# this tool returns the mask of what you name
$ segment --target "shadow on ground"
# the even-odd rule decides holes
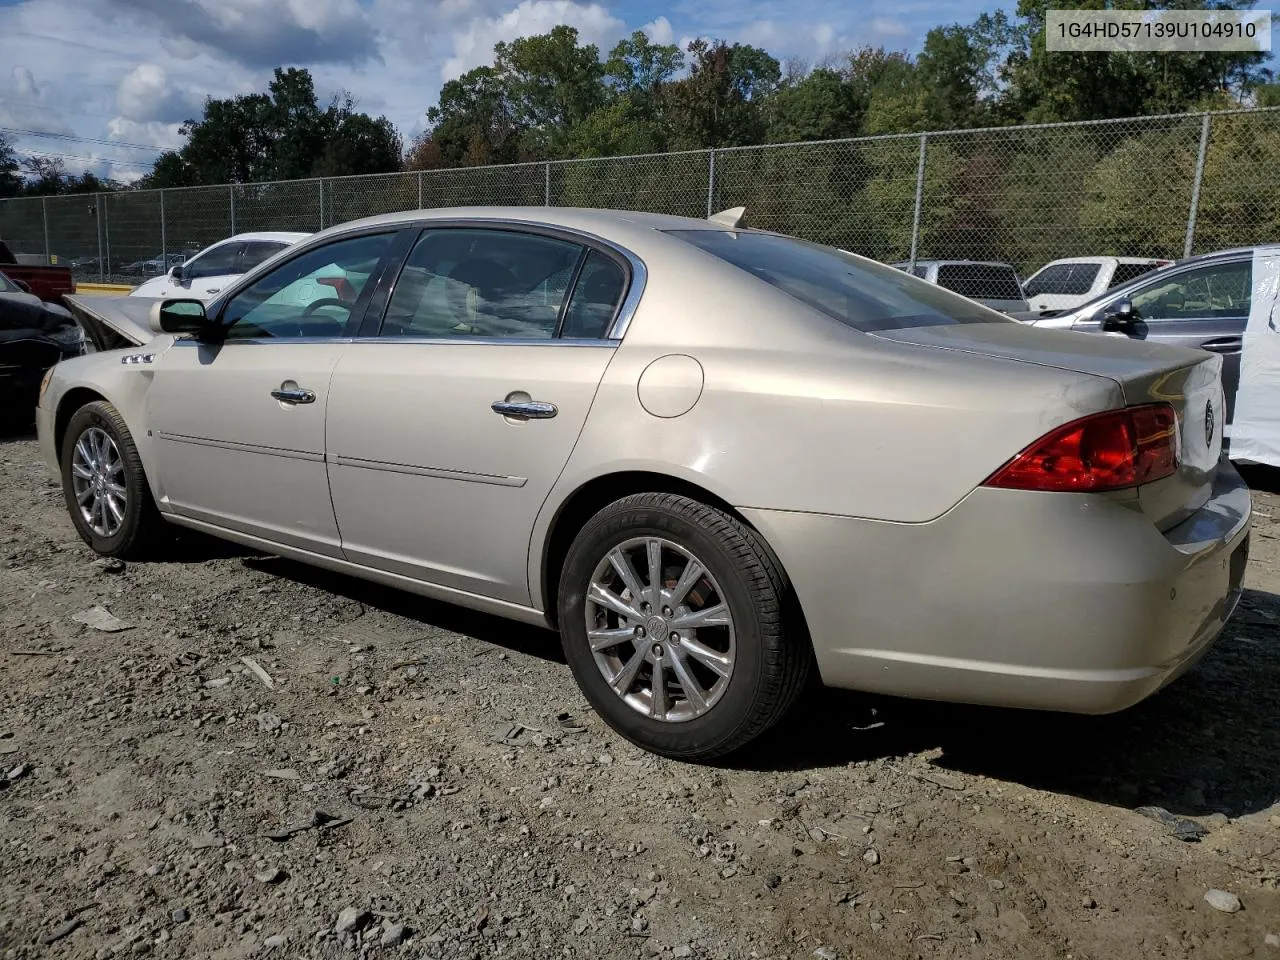
[[[1280,798],[1280,596],[1248,589],[1227,631],[1202,662],[1168,688],[1129,710],[1099,718],[863,697],[835,691],[822,691],[769,737],[742,765],[755,768],[809,768],[941,748],[937,766],[1006,780],[1118,806],[1160,805],[1179,815],[1198,816],[1221,812],[1233,817],[1268,809]]]
[[[248,558],[245,562],[257,569],[340,596],[374,609],[420,623],[463,635],[516,652],[560,664],[565,664],[558,635],[546,629],[466,609],[352,577],[288,560],[264,556]],[[565,683],[574,682],[565,667]]]
[[[1180,815],[1198,816],[1221,812],[1233,817],[1266,809],[1280,799],[1280,641],[1272,638],[1280,629],[1280,596],[1249,589],[1226,634],[1199,665],[1165,691],[1124,712],[1099,718],[877,698],[817,688],[793,715],[746,754],[728,762],[733,767],[762,770],[810,769],[940,748],[939,767],[988,776],[1123,807],[1156,804]],[[520,653],[563,664],[559,641],[553,633],[288,561],[264,558],[246,563],[398,616],[458,633]],[[574,683],[566,667],[564,684]]]

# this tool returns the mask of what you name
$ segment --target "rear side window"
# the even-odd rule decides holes
[[[943,264],[938,267],[937,284],[963,296],[975,299],[1020,300],[1024,296],[1015,271],[1011,266],[981,263]]]
[[[286,247],[283,243],[267,241],[247,241],[238,265],[240,272],[246,273]]]
[[[1159,265],[1152,263],[1120,263],[1117,267],[1108,289],[1114,288],[1128,282],[1154,270]]]
[[[834,319],[865,332],[923,326],[1016,321],[912,276],[898,269],[828,247],[789,237],[748,231],[678,230],[670,234],[723,260]]]
[[[1099,273],[1100,265],[1087,263],[1068,263],[1047,266],[1027,281],[1024,290],[1027,297],[1043,295],[1071,295],[1076,296],[1088,294]]]
[[[605,337],[620,304],[626,285],[626,277],[621,265],[606,255],[592,249],[587,257],[571,296],[563,323],[561,336],[568,338],[586,338],[601,339]]]

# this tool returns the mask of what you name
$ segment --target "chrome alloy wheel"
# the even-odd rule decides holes
[[[109,538],[119,532],[123,523],[127,504],[127,491],[125,485],[125,467],[117,445],[110,435],[99,427],[88,427],[76,441],[72,456],[71,473],[74,495],[85,523],[99,536]]]
[[[734,624],[725,597],[707,568],[691,552],[668,540],[655,537],[630,538],[612,549],[598,564],[590,580],[585,605],[587,636],[595,663],[614,692],[636,711],[658,721],[681,722],[703,715],[725,694],[734,666],[736,650]]]

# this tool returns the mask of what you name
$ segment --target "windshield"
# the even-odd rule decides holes
[[[774,234],[747,231],[677,230],[668,233],[741,269],[807,305],[847,325],[868,332],[923,326],[975,323],[1016,322],[996,312],[890,266],[860,258],[826,246]]]
[[[1028,298],[1047,294],[1078,296],[1088,294],[1098,274],[1101,265],[1094,263],[1064,263],[1047,265],[1029,279],[1024,286],[1025,293]]]

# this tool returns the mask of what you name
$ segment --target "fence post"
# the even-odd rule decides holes
[[[1197,162],[1195,170],[1185,239],[1183,257],[1190,257],[1192,253],[1197,215],[1210,130],[1210,115],[1207,111],[1203,116]]]
[[[417,178],[417,209],[423,209],[423,171],[419,170]]]
[[[102,221],[102,229],[104,241],[104,250],[105,258],[102,262],[104,267],[104,282],[110,274],[110,248],[109,231],[108,204],[104,199],[100,206]]]
[[[927,134],[922,133],[920,139],[912,231],[910,249],[910,267],[913,272],[916,265],[922,206],[927,144]]]
[[[709,151],[709,171],[708,188],[706,210],[706,215],[708,219],[712,216],[715,211],[713,207],[716,182],[716,170],[715,161],[716,151],[713,149]]]
[[[551,189],[551,165],[550,161],[546,161],[544,167],[545,184],[544,193],[544,206],[550,207]]]
[[[236,233],[236,219],[235,196],[235,185],[231,183],[228,187],[229,191],[230,209],[230,232],[229,236],[234,236]]]
[[[95,196],[95,218],[100,282],[105,282],[105,266],[103,244],[103,221],[104,207],[102,194],[98,192]]]
[[[322,232],[324,228],[324,182],[323,178],[317,178],[318,185],[319,205],[319,228]]]
[[[159,196],[160,220],[161,244],[162,251],[161,262],[161,275],[165,275],[168,271],[167,245],[164,201],[165,193],[164,189],[159,189]]]
[[[48,218],[47,211],[47,197],[42,197],[42,214],[44,241],[45,257],[45,265],[50,265],[51,261],[51,255]]]

